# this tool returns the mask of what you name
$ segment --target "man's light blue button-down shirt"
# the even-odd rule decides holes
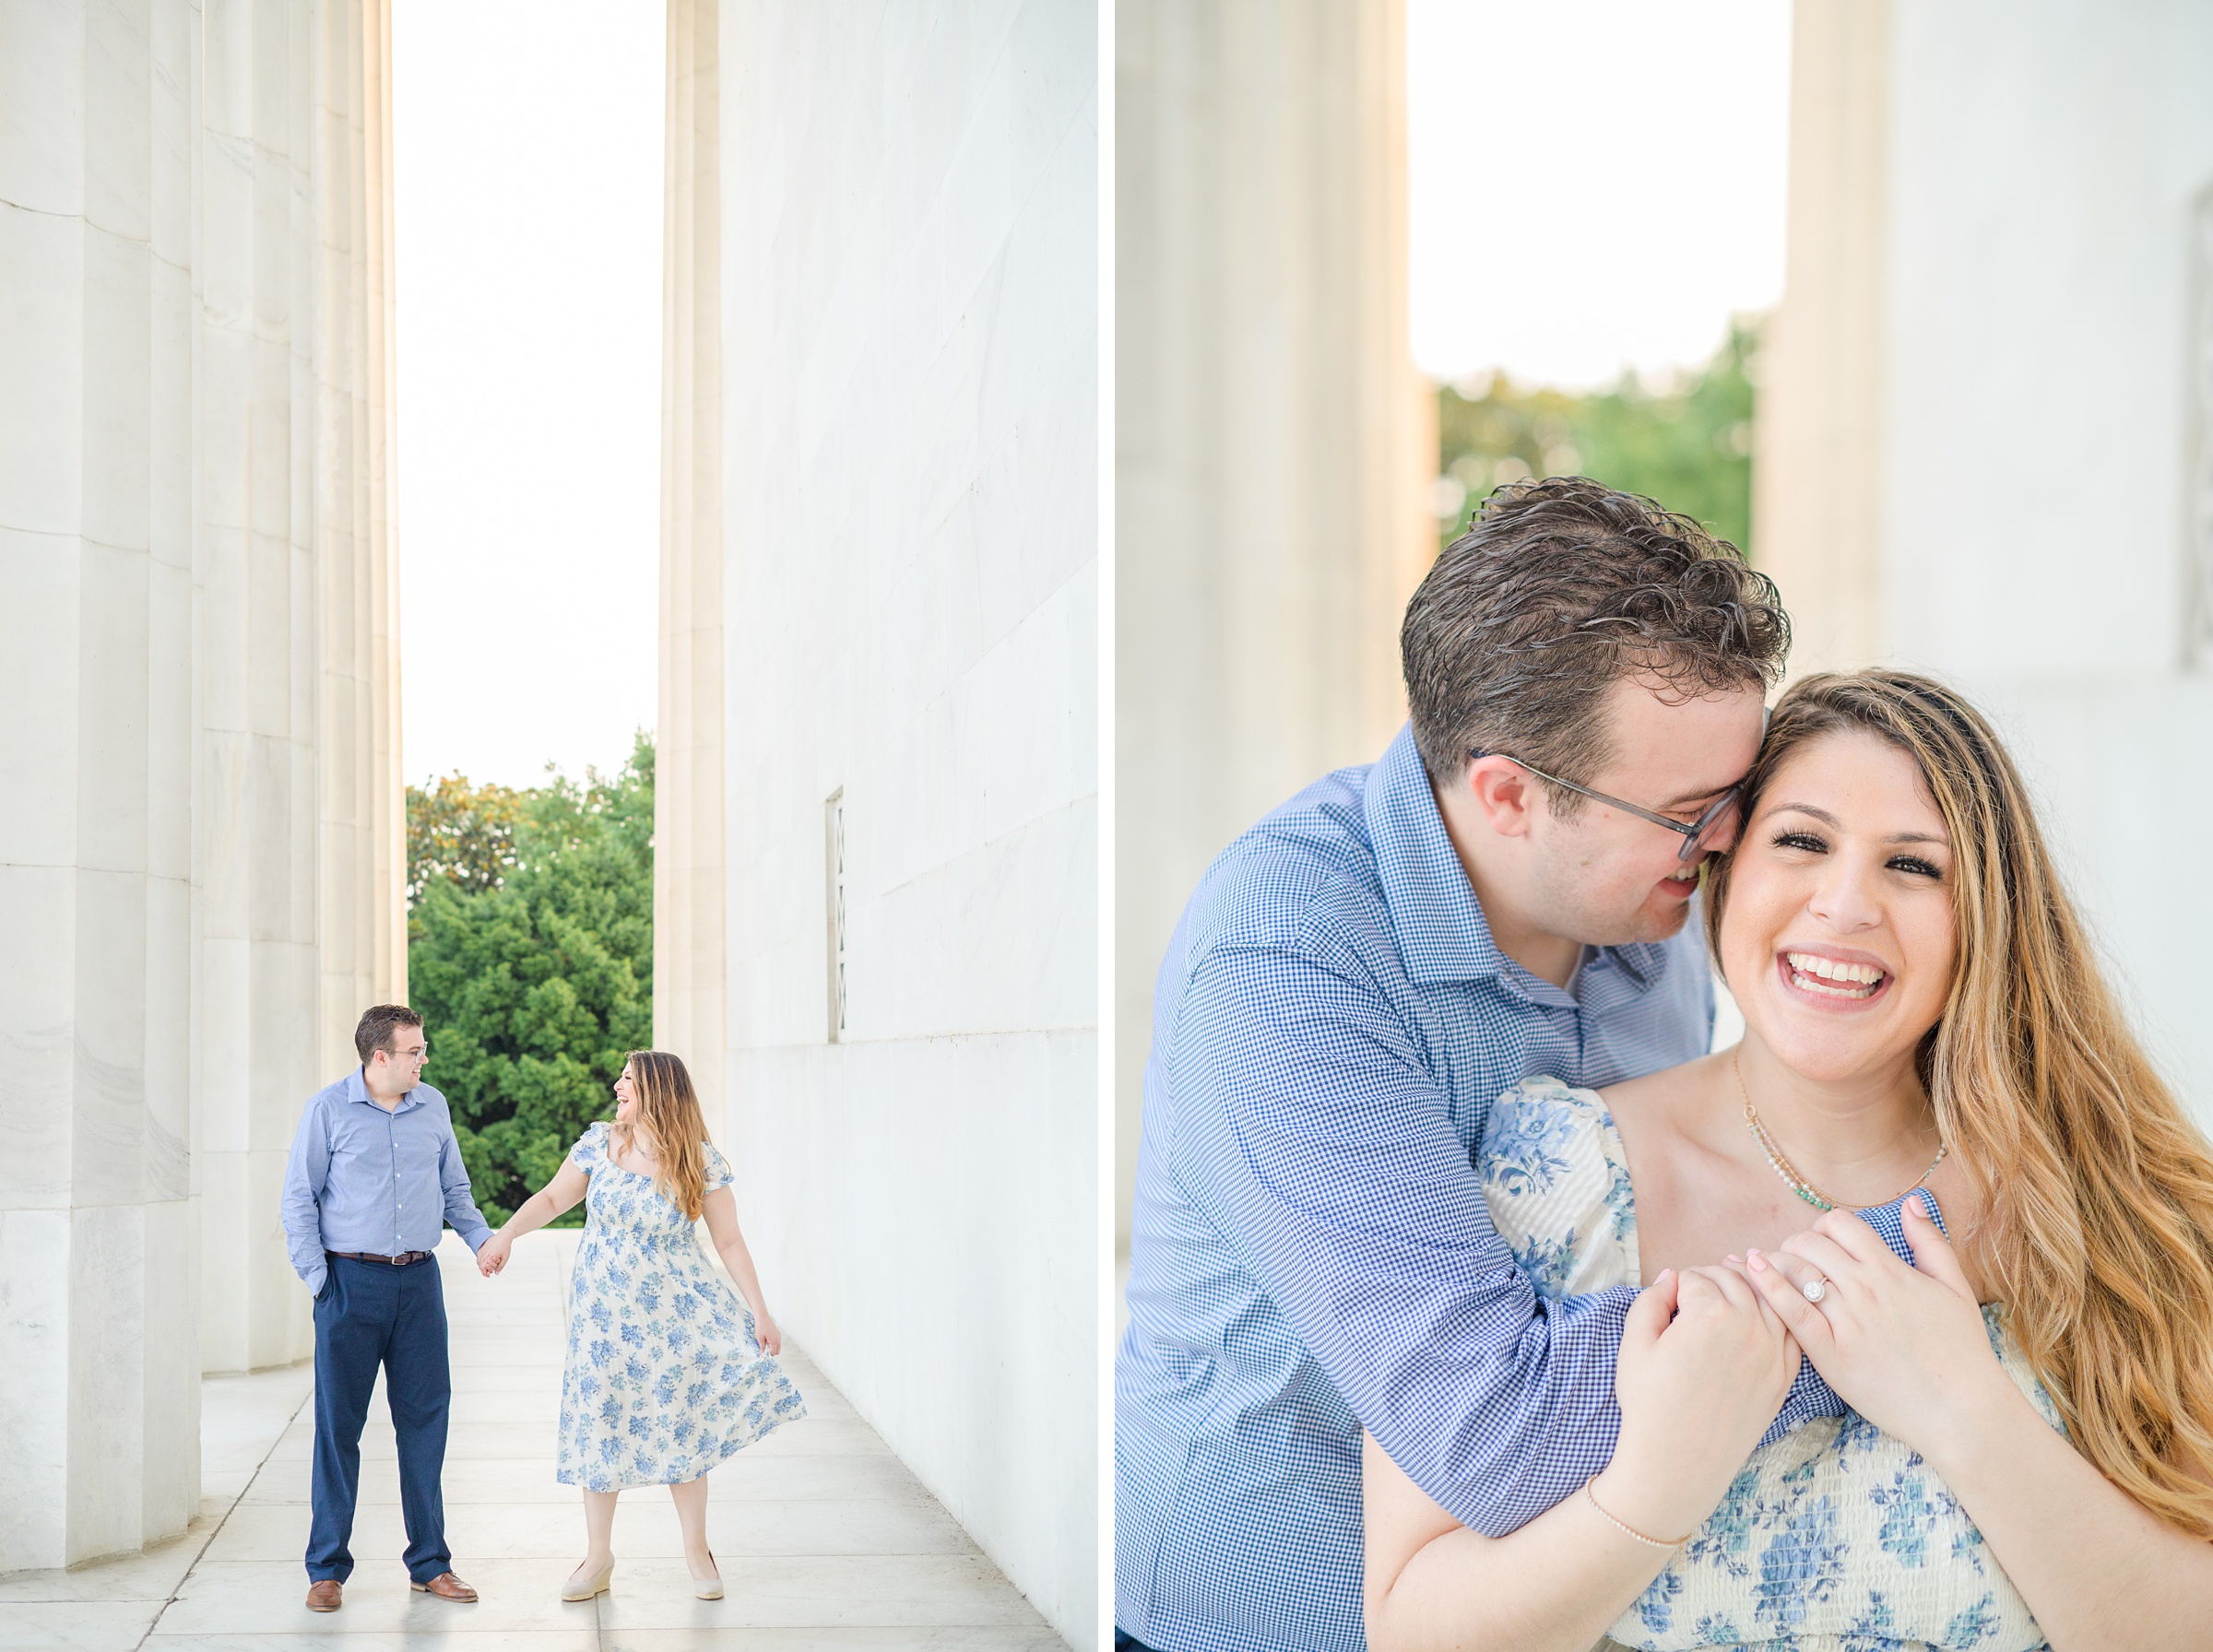
[[[312,1098],[298,1125],[287,1173],[281,1209],[290,1259],[301,1279],[319,1294],[326,1273],[325,1250],[387,1256],[434,1249],[448,1222],[475,1251],[491,1233],[475,1205],[445,1099],[436,1089],[420,1082],[389,1111],[371,1098],[359,1068]]]
[[[1157,978],[1133,1217],[1128,1331],[1118,1351],[1115,1412],[1117,1624],[1163,1652],[1357,1652],[1362,1646],[1360,1434],[1364,1423],[1408,1475],[1473,1530],[1511,1531],[1577,1488],[1609,1459],[1619,1424],[1612,1381],[1629,1289],[1568,1300],[1547,1311],[1495,1232],[1471,1157],[1497,1096],[1537,1073],[1595,1088],[1688,1060],[1708,1049],[1715,999],[1698,922],[1671,941],[1588,950],[1570,994],[1500,953],[1446,832],[1410,731],[1402,730],[1379,764],[1330,775],[1262,820],[1213,863],[1187,907]],[[1776,1430],[1842,1407],[1805,1365]],[[1902,1250],[1896,1208],[1869,1217]]]

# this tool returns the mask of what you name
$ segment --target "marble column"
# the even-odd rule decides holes
[[[319,1068],[327,1078],[355,1064],[350,1033],[362,1009],[373,1002],[403,1000],[406,993],[405,798],[400,762],[397,563],[394,547],[393,382],[389,14],[384,0],[321,0],[314,6],[312,144],[318,257],[313,282],[313,372],[316,418],[314,511],[321,580],[322,963]]]
[[[1435,472],[1434,409],[1408,358],[1403,17],[1400,0],[1128,0],[1117,12],[1117,989],[1118,1230],[1125,1242],[1153,980],[1181,905],[1213,856],[1267,809],[1334,766],[1374,761],[1404,714],[1396,644],[1402,608],[1436,547],[1424,493]]]
[[[1884,263],[1886,242],[1888,0],[1799,0],[1793,11],[1786,290],[1766,330],[1757,420],[1753,540],[1758,562],[1779,584],[1793,619],[1793,673],[1856,667],[1872,658],[1883,640],[1881,557]]]
[[[134,1550],[180,1530],[198,1507],[198,1373],[291,1361],[309,1350],[308,1303],[287,1266],[276,1203],[285,1148],[304,1097],[352,1059],[349,1032],[363,1003],[405,992],[390,437],[390,249],[384,11],[374,0],[160,0],[132,9],[53,1],[0,6],[0,596],[18,692],[0,732],[0,1573]]]
[[[723,757],[723,590],[718,64],[716,0],[669,0],[668,15],[660,643],[656,790],[654,1043],[685,1059],[713,1124],[722,1119],[726,992]]]
[[[295,0],[207,0],[205,6],[200,260],[200,874],[195,1172],[202,1234],[201,1354],[207,1371],[246,1370],[295,1360],[313,1349],[309,1304],[273,1235],[290,1135],[302,1101],[325,1080],[318,1041],[318,772],[314,302],[319,237],[314,211],[312,13]]]
[[[44,0],[0,8],[0,596],[11,684],[0,733],[0,1571],[71,1564],[179,1530],[198,1506],[197,1283],[189,1185],[193,685],[193,184],[197,13],[183,0],[128,8]]]

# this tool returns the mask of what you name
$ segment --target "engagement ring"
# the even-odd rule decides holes
[[[1810,1304],[1819,1304],[1826,1295],[1828,1283],[1824,1278],[1817,1277],[1805,1284],[1802,1289],[1805,1300]]]

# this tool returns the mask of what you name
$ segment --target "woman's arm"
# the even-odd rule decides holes
[[[1364,1442],[1366,1634],[1373,1652],[1586,1652],[1675,1556],[1675,1540],[1694,1531],[1716,1504],[1767,1426],[1798,1367],[1797,1351],[1757,1294],[1728,1271],[1698,1269],[1678,1276],[1665,1272],[1639,1295],[1626,1322],[1615,1385],[1624,1419],[1614,1459],[1591,1484],[1507,1537],[1491,1540],[1462,1528],[1403,1474],[1371,1437]]]
[[[739,1227],[732,1194],[727,1185],[705,1195],[702,1210],[715,1248],[754,1316],[756,1338],[763,1352],[774,1356],[781,1351],[780,1329],[767,1309],[754,1265]]]
[[[515,1238],[542,1227],[583,1200],[588,1188],[588,1174],[571,1160],[564,1160],[560,1169],[543,1189],[527,1198],[478,1252],[479,1269],[488,1276],[500,1272],[509,1258]]]
[[[1905,1268],[1858,1219],[1834,1212],[1786,1244],[1785,1252],[1817,1268],[1829,1281],[1818,1308],[1806,1303],[1765,1257],[1746,1257],[1755,1281],[1837,1392],[1872,1422],[1920,1451],[1960,1501],[2057,1652],[2118,1652],[2199,1644],[2213,1620],[2213,1547],[2161,1523],[2101,1475],[2038,1414],[1993,1355],[1970,1280],[1935,1223],[1909,1200],[1907,1226],[1919,1270]]]

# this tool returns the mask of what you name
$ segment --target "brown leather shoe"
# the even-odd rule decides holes
[[[410,1582],[411,1590],[431,1594],[444,1599],[464,1603],[472,1603],[478,1600],[478,1592],[449,1571],[434,1577],[427,1582]]]
[[[337,1579],[325,1579],[313,1582],[306,1597],[306,1605],[309,1610],[320,1612],[332,1612],[340,1609],[342,1586]]]

